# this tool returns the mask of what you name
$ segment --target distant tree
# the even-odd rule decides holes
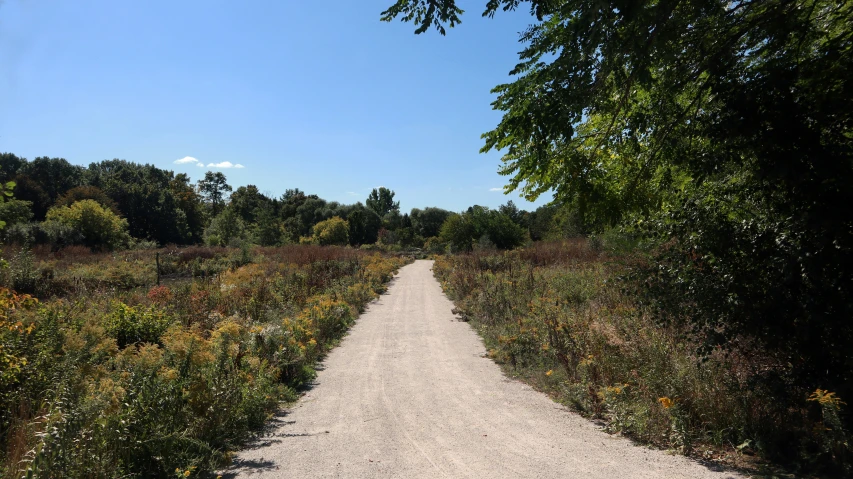
[[[509,200],[506,204],[499,206],[498,211],[511,219],[516,224],[524,228],[528,227],[528,213],[525,211],[518,208],[512,200]]]
[[[378,239],[378,235],[382,222],[378,215],[371,209],[364,207],[360,202],[352,206],[347,219],[350,229],[349,236],[350,244],[354,246],[366,244],[374,244]]]
[[[179,173],[169,183],[169,188],[176,201],[177,206],[183,214],[186,224],[185,234],[182,242],[186,244],[191,244],[198,243],[203,241],[203,233],[207,219],[202,199],[191,183],[187,174],[183,173]]]
[[[25,158],[21,158],[11,153],[2,153],[0,156],[0,182],[6,182],[12,180],[18,173],[20,169],[27,161]]]
[[[172,181],[175,177],[173,172],[148,164],[143,165],[123,160],[114,159],[90,164],[85,172],[84,179],[88,185],[99,187],[117,204],[119,209],[128,221],[130,234],[134,237],[149,239],[162,244],[172,243],[183,244],[192,242],[187,222],[187,216],[179,206],[179,201],[172,192]]]
[[[298,241],[300,237],[309,235],[311,227],[318,222],[327,219],[332,216],[324,216],[330,213],[328,210],[328,203],[316,195],[308,195],[298,189],[288,189],[281,198],[280,214],[284,222],[287,237],[291,241]]]
[[[411,220],[415,233],[425,238],[435,237],[439,235],[441,227],[445,220],[454,213],[443,209],[432,207],[427,207],[422,210],[416,208],[411,211]]]
[[[114,249],[123,246],[130,238],[127,232],[128,228],[128,222],[92,199],[85,199],[68,206],[57,206],[50,209],[47,214],[46,223],[49,227],[55,225],[69,229],[78,234],[79,242],[93,249]]]
[[[34,219],[38,221],[43,221],[48,210],[53,204],[49,196],[39,184],[27,176],[20,174],[14,178],[15,188],[15,198],[25,201],[29,201],[32,205],[32,210],[34,214]]]
[[[403,227],[396,231],[398,244],[403,247],[414,247],[421,248],[424,243],[424,238],[420,236],[415,233],[413,227]]]
[[[383,226],[387,229],[391,231],[395,231],[403,227],[403,216],[399,214],[399,210],[393,210],[393,209],[382,217]]]
[[[373,189],[366,201],[366,206],[376,212],[381,217],[383,217],[390,212],[394,211],[399,212],[399,202],[393,202],[395,192],[383,187],[377,189]]]
[[[204,239],[206,244],[213,246],[224,246],[235,245],[241,242],[248,240],[249,233],[246,225],[233,208],[227,207],[219,215],[214,218],[204,233]]]
[[[256,185],[239,186],[231,195],[230,200],[230,205],[234,208],[236,213],[247,223],[255,223],[257,215],[261,207],[270,202],[270,199],[261,194]]]
[[[538,241],[546,239],[551,235],[553,226],[553,219],[558,209],[557,205],[549,204],[540,207],[530,213],[528,223],[531,240]]]
[[[32,208],[32,203],[28,201],[24,201],[8,197],[4,201],[0,202],[0,228],[17,224],[31,221],[33,217]],[[4,197],[6,195],[0,195]]]
[[[450,244],[455,251],[467,252],[472,250],[474,241],[477,239],[477,232],[469,214],[453,214],[446,219],[441,228],[439,236],[443,242]]]
[[[284,239],[284,224],[276,213],[272,203],[268,203],[259,207],[256,212],[255,237],[257,243],[263,246],[273,246],[281,244]]]
[[[198,181],[198,188],[200,193],[211,206],[212,215],[215,216],[221,212],[224,206],[225,193],[232,191],[232,187],[227,182],[225,175],[221,172],[216,172],[208,171],[203,179]]]
[[[6,207],[0,210],[0,229],[4,228],[8,222],[7,218],[3,218],[3,213],[10,218],[17,218],[20,212],[15,210],[15,206],[9,206],[9,202],[13,195],[12,191],[16,185],[14,181],[8,181],[4,183],[0,183],[0,207]],[[32,215],[30,212],[30,218]]]
[[[526,238],[526,230],[514,221],[510,216],[497,211],[491,211],[488,215],[487,223],[483,231],[490,241],[499,249],[511,249],[522,245]]]
[[[441,240],[452,245],[456,251],[471,251],[475,243],[485,244],[502,249],[511,249],[521,245],[526,239],[526,230],[512,221],[511,217],[498,211],[475,205],[462,214],[458,215],[451,215],[442,226],[440,234]]]
[[[38,184],[48,196],[52,205],[61,195],[72,188],[82,185],[85,168],[77,165],[73,165],[63,158],[38,157],[32,161],[24,164],[19,168],[19,174],[25,175]]]
[[[94,200],[117,215],[122,215],[117,205],[104,191],[97,187],[84,185],[72,188],[58,198],[55,203],[55,206],[69,206],[78,201],[86,199]]]
[[[349,227],[349,233],[348,233],[350,245],[357,246],[364,244],[365,230],[365,213],[359,209],[351,212],[347,218],[347,220]]]
[[[321,245],[347,245],[349,241],[349,225],[346,220],[339,217],[334,217],[320,222],[313,226],[312,242]]]

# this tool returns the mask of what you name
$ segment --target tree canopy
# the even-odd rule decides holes
[[[399,213],[399,202],[393,202],[395,192],[384,187],[379,187],[378,189],[374,188],[370,194],[366,201],[366,206],[376,212],[380,217],[384,217],[389,213],[394,212]]]
[[[853,310],[853,208],[847,207],[853,199],[853,2],[832,0],[729,1],[725,0],[488,0],[484,15],[528,5],[537,21],[521,34],[522,49],[512,82],[496,86],[494,108],[504,113],[499,125],[483,135],[485,152],[494,149],[503,151],[501,173],[509,177],[508,189],[531,199],[552,190],[558,202],[571,206],[582,231],[597,231],[619,225],[659,242],[654,268],[644,273],[644,293],[662,320],[687,321],[711,348],[744,336],[758,340],[791,367],[791,379],[853,395],[853,330],[849,323]],[[381,15],[384,21],[396,18],[417,23],[416,33],[458,25],[462,12],[454,0],[399,0]]]

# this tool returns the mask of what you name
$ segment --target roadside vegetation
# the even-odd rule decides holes
[[[842,476],[851,472],[851,441],[841,418],[846,405],[835,393],[816,387],[813,383],[796,381],[796,367],[775,351],[746,336],[727,348],[702,349],[704,338],[689,328],[663,322],[653,309],[643,303],[636,278],[646,276],[648,254],[613,233],[603,239],[599,237],[540,242],[514,251],[478,250],[470,254],[437,257],[433,272],[457,306],[457,313],[483,336],[490,357],[503,366],[509,374],[523,379],[584,416],[604,421],[605,429],[642,442],[708,460],[754,469],[764,467],[758,457],[801,470]]]
[[[560,265],[535,264],[532,296],[517,304],[521,318],[532,315],[535,325],[561,318],[552,351],[565,342],[570,382],[591,387],[588,401],[573,393],[578,406],[597,416],[604,413],[594,403],[600,395],[619,428],[653,439],[669,427],[684,449],[694,434],[810,469],[850,475],[853,416],[844,402],[853,398],[853,152],[853,2],[832,0],[731,1],[727,0],[490,0],[480,2],[482,16],[528,13],[530,26],[520,33],[518,61],[505,84],[495,86],[492,107],[503,114],[495,128],[483,134],[483,151],[501,150],[506,193],[517,192],[530,201],[549,191],[557,210],[580,235],[596,237],[614,232],[647,245],[637,264],[621,269],[588,260],[572,272]],[[510,293],[501,285],[517,283],[518,255],[504,257],[513,270],[504,272],[500,254],[457,259],[446,281],[478,318],[508,320],[496,313],[494,294]],[[458,0],[395,0],[381,15],[381,20],[411,22],[416,34],[434,30],[451,36],[467,14]],[[523,331],[502,333],[513,344],[527,342],[529,327]],[[623,292],[612,285],[620,275],[630,275]]]
[[[280,247],[178,247],[94,254],[89,247],[75,246],[53,251],[49,247],[4,249],[0,283],[0,477],[196,477],[228,463],[231,452],[265,425],[283,401],[295,400],[298,389],[312,380],[316,361],[339,340],[368,302],[384,289],[394,271],[406,262],[402,259],[348,248],[297,245]],[[157,253],[160,261],[161,285],[157,283]]]

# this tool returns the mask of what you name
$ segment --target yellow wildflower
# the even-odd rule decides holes
[[[808,399],[808,401],[817,402],[823,406],[830,406],[837,409],[842,405],[847,404],[839,398],[836,393],[821,389],[817,388],[811,395]]]
[[[668,397],[660,397],[658,400],[662,406],[666,409],[668,409],[674,405],[674,401]]]

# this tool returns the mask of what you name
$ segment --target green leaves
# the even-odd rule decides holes
[[[0,183],[0,192],[2,192],[2,197],[6,198],[10,198],[14,195],[12,191],[16,185],[15,181],[9,181],[5,183]]]
[[[382,12],[381,21],[389,22],[401,15],[404,22],[413,22],[419,26],[414,33],[419,34],[426,32],[433,25],[441,35],[446,35],[445,24],[452,28],[462,21],[458,18],[464,11],[455,5],[455,0],[398,0],[394,5]]]
[[[7,198],[12,198],[13,194],[12,190],[15,188],[16,184],[14,181],[9,181],[5,183],[0,183],[0,202],[2,202]],[[7,224],[5,220],[0,220],[0,229],[3,229]]]
[[[493,108],[504,114],[498,126],[483,135],[483,151],[500,150],[509,191],[518,191],[529,200],[552,190],[557,201],[573,210],[586,231],[599,231],[615,225],[641,230],[646,237],[664,246],[641,277],[648,302],[657,306],[659,318],[686,323],[711,346],[735,347],[733,341],[748,338],[778,363],[792,365],[784,380],[810,391],[817,387],[838,390],[839,396],[853,396],[853,326],[853,207],[853,40],[853,0],[773,0],[746,2],[719,0],[556,0],[528,2],[539,20],[519,38],[524,45],[510,83],[496,87]],[[523,4],[519,1],[487,0],[486,14]],[[412,9],[423,2],[399,2]]]

